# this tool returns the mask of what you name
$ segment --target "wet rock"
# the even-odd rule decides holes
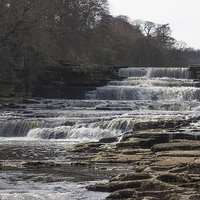
[[[66,151],[73,152],[87,152],[96,153],[100,151],[100,149],[101,151],[100,146],[104,145],[104,144],[97,142],[93,142],[89,143],[84,143],[76,144],[69,148],[65,149]]]
[[[102,138],[98,141],[101,143],[110,143],[117,142],[118,138],[119,137],[105,137],[107,138]]]
[[[106,198],[106,199],[110,200],[108,199],[121,199],[134,198],[134,199],[138,197],[137,192],[135,189],[121,189],[123,190],[119,190],[115,191]]]
[[[188,133],[183,132],[185,133],[175,132],[169,132],[167,133],[169,137],[169,140],[182,139],[191,140],[195,140],[199,137]]]
[[[169,170],[168,172],[171,173],[182,173],[186,171],[187,171],[188,163],[181,163],[175,167],[174,168]]]
[[[160,191],[174,189],[175,187],[173,185],[167,184],[161,181],[155,180],[146,180],[142,181],[141,187],[140,189],[144,191]]]
[[[158,157],[168,156],[171,157],[200,157],[200,151],[196,150],[191,151],[185,150],[187,151],[183,150],[182,151],[180,150],[173,150],[169,151],[165,151],[157,152],[156,155]]]
[[[137,173],[141,173],[145,171],[144,170],[146,169],[146,166],[137,166],[135,169],[136,174]]]
[[[23,162],[22,161],[21,166],[24,167],[30,168],[28,167],[33,168],[38,168],[51,167],[58,166],[60,165],[50,161],[25,161],[27,162]]]
[[[131,137],[142,138],[155,138],[160,137],[158,138],[164,137],[168,138],[167,132],[169,131],[166,129],[150,129],[148,130],[143,130],[135,131],[130,135]]]
[[[155,144],[155,145],[151,147],[151,150],[154,152],[162,151],[177,150],[200,150],[200,141],[184,140],[173,140],[168,143],[159,144]]]
[[[109,195],[106,199],[111,200],[111,199],[124,200],[128,199],[131,200],[156,200],[160,199],[165,200],[180,200],[180,195],[176,194],[168,194],[172,191],[160,191],[142,192],[138,192],[132,189],[127,189],[123,190],[119,190],[114,192]]]
[[[135,148],[139,148],[140,146],[144,146],[144,144],[150,139],[145,139],[130,137],[132,138],[130,138],[127,140],[116,144],[116,147],[120,148],[125,147]]]
[[[113,192],[105,199],[128,199],[128,198],[132,199],[136,199],[140,200],[145,199],[162,199],[171,200],[190,199],[185,197],[195,196],[194,197],[199,193],[193,189],[188,189],[177,186],[179,185],[172,184],[168,184],[167,181],[174,181],[172,180],[189,182],[190,181],[190,177],[184,177],[184,175],[180,176],[171,175],[162,175],[157,178],[143,179],[143,180],[138,176],[137,178],[141,180],[130,181],[122,180],[121,180],[117,178],[116,180],[114,177],[113,181],[103,184],[96,184],[92,186],[88,186],[87,189],[95,191],[100,191]],[[158,180],[158,178],[166,181],[166,183],[162,181]],[[118,180],[120,181],[115,181]]]
[[[174,174],[166,173],[168,174],[159,175],[157,178],[157,179],[167,183],[188,183],[192,181],[191,177],[189,175],[185,174]]]
[[[182,197],[178,194],[176,194],[176,191],[171,191],[165,190],[167,191],[156,191],[146,192],[142,192],[138,193],[139,198],[137,199],[142,200],[161,200],[159,199],[166,200],[180,200],[181,198]]]
[[[98,110],[132,110],[134,109],[130,107],[111,107],[113,106],[107,107],[109,106],[104,107],[100,106],[96,106],[95,109]],[[135,111],[137,109],[135,108],[134,108]]]
[[[146,161],[143,156],[144,155],[127,155],[111,153],[107,154],[101,153],[102,154],[98,154],[90,160],[93,162],[104,163],[134,163],[136,164],[140,162],[143,163],[145,163]],[[147,160],[148,163],[149,161]]]
[[[88,162],[74,162],[76,163],[71,163],[71,165],[76,166],[87,166],[87,167],[92,165],[92,163]]]
[[[148,129],[150,130],[145,130],[135,131],[132,133],[129,132],[128,134],[125,133],[122,137],[122,138],[119,144],[116,145],[119,146],[130,146],[134,147],[135,146],[139,146],[142,148],[151,148],[153,145],[163,143],[167,143],[171,140],[180,139],[194,140],[198,137],[184,132],[174,131],[170,131],[167,129]],[[132,146],[131,144],[132,142]]]
[[[127,148],[129,149],[125,149],[121,151],[122,154],[127,155],[133,155],[139,153],[146,154],[150,154],[153,153],[149,150],[151,149],[144,149],[140,148],[136,149],[131,149]]]
[[[29,104],[40,104],[42,102],[40,100],[32,99],[23,99],[22,103]]]
[[[131,137],[142,138],[146,138],[151,139],[149,138],[154,138],[154,144],[159,143],[165,143],[171,141],[169,140],[181,139],[194,140],[198,138],[198,136],[193,135],[189,133],[184,132],[184,130],[179,130],[179,129],[175,131],[166,129],[150,129],[152,130],[148,130],[136,131],[130,135],[128,136]],[[194,133],[194,130],[193,131]]]
[[[109,180],[109,182],[116,181],[125,181],[136,180],[140,180],[153,178],[150,174],[146,173],[123,173],[125,174],[121,174],[114,177]]]
[[[189,197],[189,200],[199,200],[200,199],[200,195],[193,195]]]
[[[94,109],[99,110],[112,110],[112,108],[108,107],[97,107]]]
[[[21,108],[21,106],[16,104],[11,103],[9,104],[4,104],[3,107],[8,108],[17,109]]]
[[[178,166],[179,165],[184,165],[184,164],[186,165],[191,162],[193,162],[195,158],[193,157],[166,157],[162,156],[164,157],[159,157],[156,161],[151,164],[150,163],[150,168],[155,171],[165,171],[170,170]]]
[[[164,137],[150,138],[140,138],[130,137],[124,141],[116,144],[117,147],[123,147],[140,148],[149,148],[153,146],[154,144],[167,142],[168,140],[168,136]]]
[[[54,133],[56,132],[52,132],[47,136],[45,135],[43,139],[59,139],[66,138],[66,133],[61,131],[62,132]]]
[[[115,166],[111,165],[111,166],[106,163],[104,164],[101,163],[101,164],[96,163],[94,166],[93,164],[90,166],[88,166],[96,170],[110,171],[113,170],[111,171],[126,170],[134,170],[134,168],[130,166],[124,165],[117,165]]]
[[[191,174],[200,174],[200,163],[198,162],[192,162],[194,163],[189,163],[188,167],[187,168],[188,173]]]
[[[180,127],[184,125],[189,125],[190,122],[187,120],[174,121],[168,120],[169,121],[165,120],[167,121],[151,121],[145,122],[135,123],[133,129],[135,131],[139,130],[156,129],[161,128],[163,129],[176,128]]]
[[[140,181],[121,181],[123,182],[117,181],[112,181],[114,182],[104,183],[106,184],[100,183],[96,183],[98,184],[88,186],[86,187],[88,190],[97,191],[108,192],[112,192],[118,190],[130,188],[140,188],[142,184],[142,182]]]
[[[98,183],[94,185],[91,185],[86,187],[88,190],[97,191],[111,192],[115,191],[130,188],[128,189],[133,189],[145,191],[160,191],[173,189],[176,187],[173,185],[171,185],[160,181],[155,179],[156,180],[145,180],[127,181],[115,181],[103,184],[102,183]]]

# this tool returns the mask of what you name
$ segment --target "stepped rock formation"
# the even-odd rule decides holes
[[[200,199],[199,189],[200,187],[200,178],[199,174],[200,160],[199,158],[200,154],[200,141],[195,140],[194,135],[192,139],[191,133],[183,132],[181,128],[171,128],[176,124],[172,125],[170,129],[154,129],[138,130],[128,134],[124,133],[122,142],[114,143],[111,139],[110,141],[101,139],[99,142],[93,143],[75,145],[66,151],[81,152],[81,153],[71,164],[93,168],[100,170],[116,170],[119,165],[130,170],[131,168],[133,172],[124,173],[113,177],[106,183],[98,183],[94,185],[90,185],[85,188],[92,191],[110,192],[110,195],[105,199],[120,200],[130,199],[139,200],[147,199],[155,200],[159,199],[172,200]],[[168,136],[173,133],[173,137]],[[154,127],[158,126],[156,123]]]

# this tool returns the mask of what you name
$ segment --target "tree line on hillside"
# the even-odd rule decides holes
[[[130,21],[128,17],[124,16],[113,17],[109,12],[108,0],[10,0],[0,0],[0,71],[1,69],[0,82],[4,79],[8,80],[12,77],[13,69],[18,70],[26,70],[24,75],[27,81],[31,81],[34,77],[41,73],[44,66],[55,65],[61,60],[67,60],[71,61],[102,65],[117,65],[140,66],[186,66],[190,63],[195,62],[200,62],[199,57],[200,51],[185,47],[182,43],[171,37],[171,30],[169,24],[156,24],[152,22],[144,21]]]

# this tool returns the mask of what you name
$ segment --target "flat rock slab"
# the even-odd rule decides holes
[[[167,143],[156,144],[151,147],[151,150],[154,152],[164,151],[175,150],[200,150],[200,141],[186,140],[173,140]]]
[[[169,132],[168,131],[167,129],[149,129],[151,130],[147,130],[135,131],[132,135],[132,136],[140,138],[150,138],[154,137],[152,138],[164,136],[169,137],[169,135],[165,133]]]
[[[115,154],[113,155],[108,155],[106,156],[102,155],[98,155],[90,160],[93,162],[104,163],[133,163],[137,162],[142,161],[144,157],[142,156],[144,155],[129,155],[119,154]]]
[[[162,156],[164,157],[159,157],[157,162],[151,164],[150,166],[165,167],[173,167],[177,166],[181,164],[187,164],[194,161],[196,159],[193,157],[174,157]]]
[[[183,150],[184,151],[177,150],[174,150],[170,151],[164,151],[155,153],[157,157],[169,156],[170,157],[198,157],[196,158],[200,157],[200,151],[196,150],[191,151],[187,151]]]

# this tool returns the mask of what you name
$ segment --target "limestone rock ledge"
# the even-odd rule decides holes
[[[73,165],[79,165],[96,169],[97,170],[115,170],[119,164],[130,171],[113,177],[106,183],[100,183],[87,186],[87,190],[106,192],[110,192],[110,195],[106,199],[113,199],[123,200],[127,199],[131,200],[156,200],[160,199],[167,200],[195,200],[200,199],[200,148],[200,141],[192,138],[188,132],[184,132],[182,128],[174,128],[174,132],[172,128],[163,130],[158,128],[143,130],[135,130],[130,134],[125,133],[122,141],[117,142],[114,139],[110,138],[110,144],[108,140],[102,139],[98,142],[92,143],[77,144],[66,150],[68,151],[79,152],[79,156],[71,161]],[[174,137],[168,137],[173,131]]]

